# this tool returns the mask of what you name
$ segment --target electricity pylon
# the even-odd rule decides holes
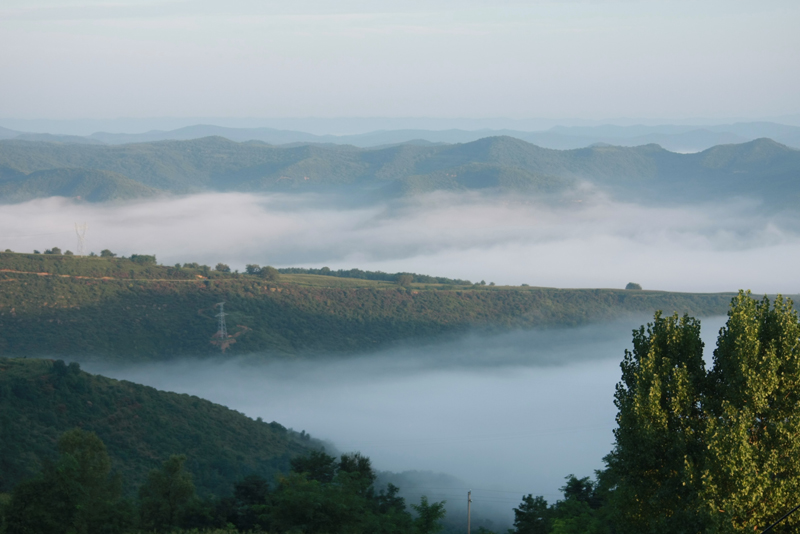
[[[81,256],[85,255],[85,235],[88,228],[88,224],[84,222],[85,223],[80,224],[76,222],[75,225],[75,229],[77,237],[77,255]]]
[[[218,319],[218,330],[214,337],[215,337],[221,340],[227,340],[228,336],[226,325],[225,316],[227,315],[224,311],[224,302],[220,302],[215,305],[219,307],[219,313],[215,315]]]

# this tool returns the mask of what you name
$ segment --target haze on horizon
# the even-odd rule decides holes
[[[738,0],[664,3],[639,1],[503,2],[442,0],[369,2],[364,0],[276,2],[187,0],[57,2],[53,0],[7,0],[0,9],[0,65],[6,82],[0,86],[0,119],[78,119],[170,117],[398,117],[603,119],[613,117],[684,119],[703,116],[712,120],[780,117],[799,113],[800,70],[791,67],[795,52],[800,46],[800,4],[786,0],[759,2]]]

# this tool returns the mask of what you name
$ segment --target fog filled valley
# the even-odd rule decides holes
[[[358,0],[277,2],[190,0],[5,0],[0,3],[0,264],[0,534],[787,534],[800,531],[800,70],[790,66],[800,45],[800,3],[795,0],[621,1]]]
[[[602,458],[611,451],[616,410],[613,404],[614,385],[620,380],[620,362],[625,349],[631,349],[631,330],[649,320],[642,318],[577,328],[519,331],[492,336],[471,335],[453,341],[398,348],[355,357],[264,363],[254,356],[206,360],[187,360],[131,365],[90,362],[81,364],[88,371],[153,386],[159,389],[197,395],[243,412],[250,417],[276,421],[328,441],[340,451],[359,451],[371,458],[376,469],[384,471],[430,471],[408,479],[393,479],[404,495],[448,501],[449,511],[459,523],[465,512],[467,490],[473,490],[473,521],[492,520],[495,529],[509,527],[513,519],[512,510],[525,494],[543,495],[551,503],[562,497],[559,491],[567,475],[590,476],[603,466]],[[708,360],[725,317],[703,319],[703,333]],[[455,478],[434,476],[443,473]]]
[[[217,496],[229,494],[234,473],[262,472],[273,485],[290,460],[321,444],[333,455],[359,452],[371,459],[379,487],[394,483],[408,504],[446,501],[448,533],[464,529],[467,491],[472,491],[472,524],[498,533],[512,526],[523,495],[543,496],[556,511],[566,476],[593,477],[613,448],[617,413],[614,396],[624,352],[632,348],[632,330],[653,320],[653,312],[690,314],[701,318],[707,368],[730,302],[738,289],[752,289],[756,295],[800,292],[795,266],[800,258],[800,216],[794,208],[773,209],[763,198],[736,196],[715,202],[664,202],[625,200],[589,183],[578,183],[564,191],[521,195],[502,191],[439,191],[371,202],[323,192],[205,193],[100,202],[51,197],[0,206],[5,253],[0,253],[0,346],[4,355],[79,363],[82,371],[126,381],[77,389],[87,428],[106,434],[116,458],[138,458],[126,472],[130,484],[142,482],[146,465],[156,466],[157,440],[194,460],[198,487]],[[128,406],[99,419],[90,412],[101,401],[86,392],[135,387],[128,382],[186,395],[168,401],[182,405],[182,445],[163,436],[141,446],[142,431],[126,446]],[[254,461],[244,439],[234,454],[220,437],[213,447],[194,434],[198,397],[247,415],[236,425],[257,425],[276,452]],[[74,222],[89,223],[82,244],[89,257],[64,254],[76,246]],[[217,337],[219,302],[224,300],[228,323],[224,341]],[[54,415],[32,415],[52,442]],[[30,473],[35,464],[20,461],[14,476]],[[53,388],[58,390],[60,367],[52,363]],[[644,289],[624,289],[629,282],[639,283]]]

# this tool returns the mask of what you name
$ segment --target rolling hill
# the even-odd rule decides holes
[[[122,475],[127,491],[131,492],[144,481],[149,471],[159,467],[171,454],[185,454],[199,494],[223,496],[230,493],[233,483],[250,474],[257,474],[270,479],[279,471],[287,472],[291,457],[305,454],[312,449],[312,442],[303,435],[290,432],[279,424],[253,420],[243,414],[190,395],[170,393],[125,381],[119,381],[81,371],[77,364],[65,365],[63,361],[0,358],[0,493],[7,492],[22,480],[35,474],[46,460],[55,458],[57,438],[64,432],[76,427],[96,433],[107,446],[113,468]]]
[[[149,196],[157,192],[187,193],[207,191],[288,192],[336,192],[375,200],[438,190],[457,191],[479,190],[535,194],[564,192],[584,180],[623,198],[660,202],[706,201],[736,195],[754,196],[783,207],[795,208],[800,196],[800,152],[765,138],[736,145],[721,145],[696,154],[677,154],[652,144],[635,147],[599,146],[570,150],[545,149],[511,137],[491,137],[456,145],[406,144],[366,150],[344,145],[308,145],[277,147],[257,142],[238,143],[217,136],[185,141],[167,141],[110,146],[6,140],[0,142],[0,201],[9,202],[56,195],[77,196],[95,201]]]

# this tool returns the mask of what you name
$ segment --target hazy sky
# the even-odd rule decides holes
[[[764,117],[799,113],[800,69],[796,69],[800,38],[800,1],[623,1],[383,0],[210,1],[4,0],[0,6],[0,118],[207,117],[334,117],[338,116],[537,117]]]

